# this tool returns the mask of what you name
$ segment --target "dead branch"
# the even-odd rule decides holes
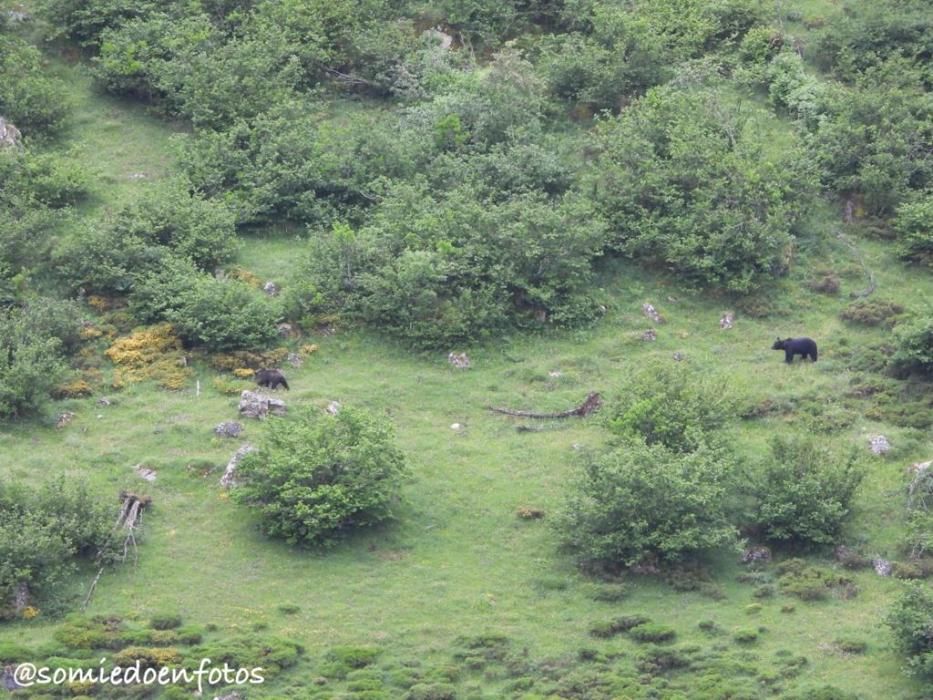
[[[602,401],[600,394],[597,392],[591,392],[587,396],[584,402],[574,408],[565,411],[553,413],[543,413],[532,411],[526,411],[495,407],[486,407],[491,411],[517,417],[545,419],[560,419],[572,417],[585,417],[595,412],[600,408]]]

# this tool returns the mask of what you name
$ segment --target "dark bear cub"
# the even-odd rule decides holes
[[[804,358],[809,357],[813,362],[817,361],[818,355],[817,345],[815,341],[807,337],[782,339],[778,338],[771,348],[774,350],[785,350],[785,362],[792,363],[795,355],[800,355]]]
[[[267,387],[274,390],[280,385],[289,391],[289,386],[283,373],[277,369],[260,369],[255,372],[254,378],[259,386]]]

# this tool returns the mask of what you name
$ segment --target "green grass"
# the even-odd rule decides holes
[[[873,404],[845,397],[855,375],[842,351],[888,341],[890,332],[847,325],[837,314],[866,283],[848,248],[832,238],[838,215],[828,208],[815,216],[801,245],[798,271],[778,286],[771,316],[761,320],[739,311],[735,329],[720,332],[717,320],[733,301],[698,293],[665,276],[622,263],[613,264],[600,276],[609,311],[593,330],[502,338],[484,347],[466,347],[474,366],[465,372],[451,369],[442,354],[417,356],[371,335],[341,329],[335,336],[303,338],[321,347],[300,369],[288,369],[290,406],[325,406],[331,399],[389,416],[414,470],[397,524],[353,537],[325,554],[303,551],[261,537],[251,514],[231,502],[217,485],[224,464],[240,442],[213,437],[212,426],[237,417],[236,399],[212,388],[213,371],[199,365],[200,396],[193,384],[174,394],[141,384],[110,394],[114,405],[100,407],[95,398],[58,402],[52,411],[75,411],[74,423],[58,431],[51,420],[0,426],[0,478],[34,481],[62,472],[85,477],[108,499],[124,488],[152,495],[154,505],[145,517],[138,564],[106,570],[87,612],[145,620],[159,613],[179,613],[187,623],[219,625],[221,637],[265,625],[268,633],[291,638],[308,648],[308,660],[280,682],[301,689],[319,674],[325,651],[339,645],[372,645],[383,649],[380,669],[418,659],[426,666],[449,666],[457,637],[503,634],[534,660],[576,654],[584,648],[634,657],[643,647],[624,635],[601,641],[588,633],[593,624],[638,612],[676,630],[678,644],[728,644],[738,630],[766,628],[748,648],[764,671],[782,648],[810,659],[795,684],[832,684],[866,698],[921,698],[923,690],[902,675],[879,620],[903,583],[867,572],[852,573],[861,591],[855,599],[806,603],[783,595],[757,600],[753,585],[737,583],[736,553],[723,552],[711,572],[725,599],[674,590],[655,579],[632,577],[625,598],[610,603],[593,600],[592,585],[558,549],[549,521],[516,518],[519,506],[558,510],[577,448],[598,448],[607,437],[598,419],[543,422],[541,432],[516,432],[523,421],[485,411],[488,404],[556,411],[576,404],[592,389],[612,400],[622,377],[651,358],[669,362],[678,351],[697,372],[722,374],[751,406],[764,400],[813,401],[825,412],[839,411],[846,425],[824,433],[828,441],[866,448],[868,434],[888,434],[895,452],[873,460],[845,541],[867,541],[867,550],[895,558],[903,510],[904,466],[933,452],[930,433],[886,424],[866,415]],[[134,104],[97,95],[82,66],[57,63],[77,102],[73,136],[78,156],[98,169],[88,216],[128,201],[148,184],[171,173],[171,128]],[[931,278],[901,265],[884,242],[856,239],[879,281],[877,296],[915,306],[933,294]],[[293,229],[273,227],[245,235],[239,263],[266,279],[284,280],[301,246]],[[811,417],[799,411],[740,423],[736,439],[752,459],[775,433],[810,427]],[[785,365],[782,354],[769,349],[775,335],[811,335],[820,342],[820,363]],[[0,628],[0,642],[45,642],[59,621],[42,616]],[[844,282],[839,297],[814,295],[804,285],[819,269],[835,270]],[[485,686],[489,697],[503,697],[504,677],[464,671],[457,684]],[[667,318],[653,344],[638,339],[649,324],[640,311],[648,300]],[[839,653],[835,639],[867,639],[868,653],[856,656]],[[69,589],[79,600],[95,572],[83,571]],[[158,470],[157,482],[148,485],[132,469],[141,463]],[[696,625],[713,619],[724,632],[713,639]],[[249,422],[244,440],[261,440],[262,424]]]

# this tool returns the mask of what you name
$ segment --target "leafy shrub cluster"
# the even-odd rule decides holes
[[[54,252],[54,264],[58,277],[73,289],[83,288],[88,292],[108,294],[126,294],[134,288],[139,279],[147,274],[160,272],[168,264],[177,269],[186,261],[193,269],[213,271],[214,267],[230,260],[237,249],[233,216],[225,205],[191,193],[185,182],[174,180],[148,191],[139,200],[124,207],[113,214],[109,220],[89,225],[61,242]]]
[[[913,582],[889,610],[886,622],[892,631],[895,643],[900,653],[906,657],[906,672],[924,679],[933,679],[933,602],[933,595],[928,587],[921,582]]]
[[[93,495],[85,483],[63,478],[49,480],[36,490],[8,482],[0,484],[0,617],[12,616],[14,597],[22,589],[26,591],[29,600],[47,598],[77,570],[77,560],[82,558],[106,562],[116,555],[117,542],[113,532],[114,507]]]
[[[854,449],[846,455],[839,454],[813,438],[780,436],[773,438],[768,456],[754,474],[749,485],[757,507],[748,519],[765,539],[777,542],[828,544],[834,543],[850,510],[855,494],[865,475],[864,465]]]
[[[769,456],[758,465],[744,465],[727,432],[737,405],[727,389],[684,365],[651,365],[639,372],[622,388],[622,398],[606,406],[606,423],[615,435],[608,450],[583,455],[563,508],[554,521],[566,547],[588,568],[615,570],[622,567],[650,570],[660,563],[669,566],[736,541],[739,526],[770,541],[807,546],[834,543],[847,518],[865,470],[854,452],[843,456],[805,435],[774,439]],[[698,574],[675,570],[671,582],[679,589],[708,591],[712,596],[722,595]]]
[[[50,393],[67,372],[63,354],[77,345],[80,320],[76,304],[37,297],[24,306],[0,309],[0,323],[4,327],[0,338],[0,418],[14,418],[39,413]]]
[[[344,408],[335,416],[307,410],[291,420],[271,422],[259,449],[246,455],[238,468],[237,477],[244,482],[233,492],[238,502],[255,508],[260,516],[262,530],[270,536],[281,537],[290,543],[322,546],[333,545],[341,535],[352,529],[377,524],[391,518],[399,497],[401,482],[407,472],[405,458],[394,444],[390,426],[375,417],[351,408]]]
[[[613,234],[612,247],[629,256],[651,260],[705,286],[745,293],[755,290],[768,278],[786,271],[791,261],[796,224],[807,207],[808,192],[812,189],[813,174],[798,150],[791,146],[783,157],[765,153],[761,140],[750,137],[742,111],[716,91],[700,89],[686,90],[666,86],[654,89],[618,117],[600,122],[594,137],[598,155],[592,176],[595,200],[607,218]]]
[[[56,79],[50,76],[40,51],[35,47],[16,37],[3,33],[0,25],[0,114],[19,129],[25,138],[42,137],[56,132],[62,127],[69,110],[68,100],[63,98],[62,86]]]

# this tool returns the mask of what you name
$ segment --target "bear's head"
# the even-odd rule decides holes
[[[785,345],[788,340],[783,340],[778,337],[775,342],[772,346],[772,350],[786,350]]]

